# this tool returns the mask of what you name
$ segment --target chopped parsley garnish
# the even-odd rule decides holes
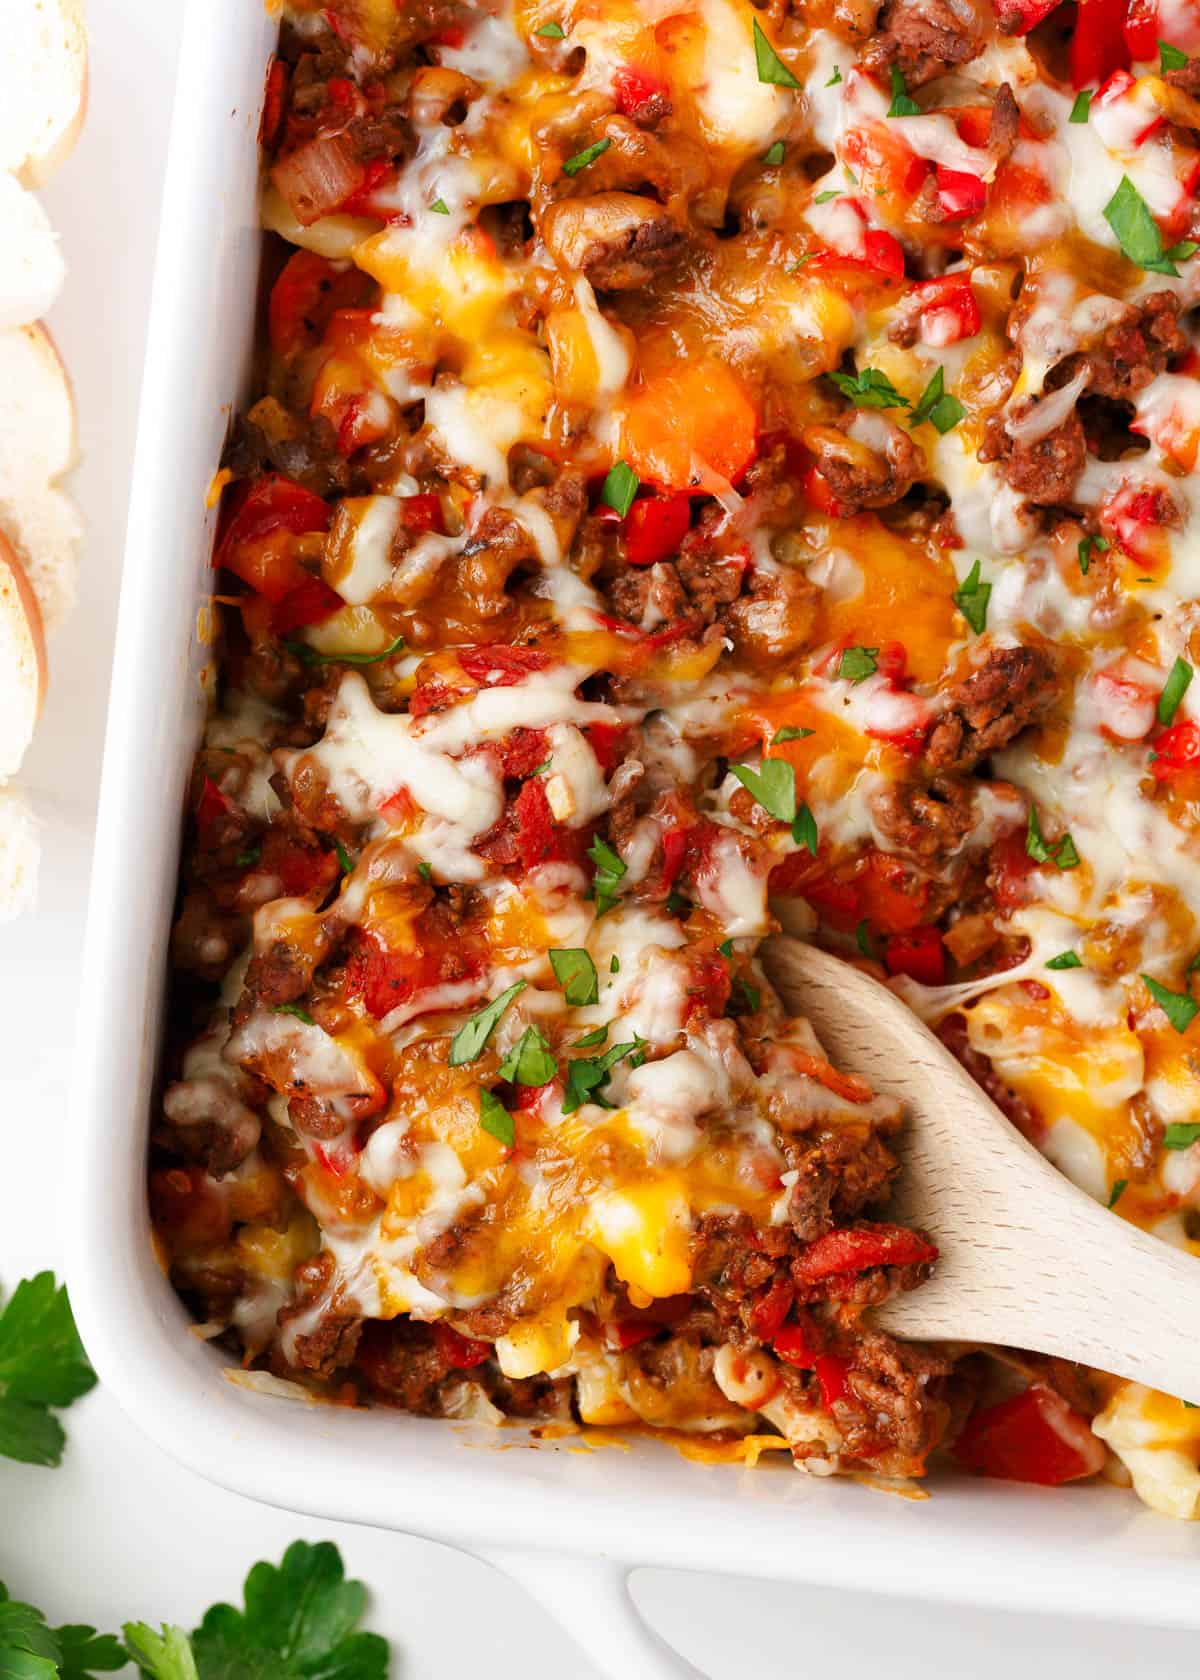
[[[801,84],[780,58],[755,18],[753,25],[753,34],[758,82],[797,90]]]
[[[622,1059],[640,1052],[640,1041],[617,1044],[600,1056],[592,1058],[575,1057],[566,1063],[566,1085],[562,1107],[564,1115],[569,1115],[588,1102],[595,1102],[603,1106],[610,1106],[603,1094],[603,1088],[607,1085],[613,1067]]]
[[[549,21],[538,28],[535,32],[538,37],[549,39],[565,39],[565,32],[560,23],[553,21]]]
[[[1177,1151],[1190,1147],[1200,1139],[1200,1122],[1178,1122],[1168,1125],[1165,1129],[1163,1139],[1164,1147],[1170,1150]]]
[[[732,939],[726,939],[719,944],[717,948],[720,955],[727,959],[732,959],[733,955],[733,946]]]
[[[1176,1032],[1183,1034],[1200,1011],[1200,1007],[1187,992],[1172,992],[1151,977],[1143,973],[1141,977],[1152,998],[1161,1009]],[[1186,1148],[1186,1143],[1167,1143],[1168,1148]],[[1168,1127],[1164,1139],[1174,1128]],[[1194,1135],[1200,1135],[1199,1127]]]
[[[1188,55],[1181,50],[1160,39],[1158,43],[1160,59],[1160,71],[1164,74],[1171,69],[1183,69],[1189,62]]]
[[[977,558],[969,573],[953,596],[956,606],[976,634],[982,634],[985,628],[992,584],[981,580],[981,563]]]
[[[1090,90],[1083,90],[1077,94],[1071,109],[1068,120],[1071,124],[1085,124],[1089,121],[1090,106],[1094,93]]]
[[[551,766],[553,760],[552,756],[545,760],[528,773],[530,778],[544,774]]]
[[[864,919],[858,923],[855,932],[855,937],[858,948],[863,955],[870,959],[875,959],[877,955],[870,931],[868,921]]]
[[[665,902],[665,908],[668,914],[675,915],[682,915],[691,911],[692,905],[690,900],[677,890],[672,889]]]
[[[762,162],[769,167],[781,165],[785,155],[785,147],[783,141],[776,141],[771,145],[763,156]]]
[[[619,958],[616,954],[612,954],[610,961],[610,967],[609,972],[614,975],[620,972],[620,963]]]
[[[1110,540],[1102,536],[1087,535],[1078,543],[1077,556],[1080,570],[1083,575],[1087,575],[1093,554],[1101,554],[1108,551],[1111,546]]]
[[[627,871],[627,866],[615,851],[603,840],[596,838],[586,854],[595,866],[592,889],[599,917],[614,907],[619,895],[619,884]]]
[[[60,1287],[49,1270],[19,1283],[0,1313],[0,1456],[35,1465],[54,1466],[61,1461],[66,1435],[50,1408],[65,1408],[92,1388],[96,1380],[77,1332],[65,1288]],[[7,1674],[3,1661],[4,1632],[0,1630],[0,1673]],[[4,1616],[3,1589],[0,1589],[0,1619]],[[14,1674],[36,1673],[31,1669],[11,1669]]]
[[[776,746],[794,740],[806,739],[816,733],[810,728],[791,726],[784,726],[775,732],[769,745]]]
[[[343,874],[350,874],[354,867],[353,862],[343,844],[339,841],[335,841],[335,849],[340,868]]]
[[[819,835],[816,821],[807,803],[801,801],[792,828],[793,837],[798,846],[808,850],[813,857],[817,855]]]
[[[548,954],[555,978],[563,989],[566,1003],[572,1007],[585,1007],[598,1002],[598,979],[594,961],[586,950],[575,948],[550,949]]]
[[[427,861],[423,861],[418,864],[417,869],[418,876],[427,883],[431,882],[432,878],[432,865]]]
[[[518,980],[495,999],[476,1012],[455,1034],[450,1047],[449,1065],[455,1067],[468,1064],[478,1059],[507,1008],[525,987],[526,981]]]
[[[766,758],[757,769],[748,765],[729,765],[730,772],[747,790],[758,803],[776,820],[790,824],[795,820],[797,812],[794,767],[786,759]]]
[[[734,984],[751,1012],[757,1012],[761,1004],[761,991],[739,975],[735,980]]]
[[[287,1002],[275,1006],[274,1013],[289,1015],[312,1027],[316,1024],[313,1016],[300,1005],[293,1002]]]
[[[1045,839],[1041,830],[1037,808],[1034,803],[1030,808],[1026,839],[1026,854],[1038,864],[1053,862],[1060,870],[1067,870],[1078,866],[1081,860],[1069,832],[1052,846]]]
[[[601,1025],[591,1030],[571,1046],[576,1049],[592,1048],[601,1045],[607,1036],[609,1029],[607,1025]]]
[[[939,366],[926,386],[912,412],[909,424],[913,426],[928,420],[942,436],[948,433],[964,418],[966,411],[959,399],[944,390],[944,370]]]
[[[605,478],[601,492],[601,501],[614,510],[623,518],[627,515],[634,501],[640,482],[638,476],[626,462],[622,460],[610,468]]]
[[[441,215],[450,216],[450,211],[444,200],[439,197],[430,206],[431,212]]]
[[[905,79],[897,65],[891,65],[890,75],[892,99],[886,114],[891,119],[920,115],[921,109],[917,102],[909,96]]]
[[[262,852],[261,844],[256,844],[236,854],[234,861],[236,866],[242,868],[248,868],[257,865],[261,858]]]
[[[1178,277],[1175,260],[1184,260],[1195,253],[1197,247],[1194,242],[1186,241],[1164,252],[1161,233],[1148,207],[1127,175],[1123,176],[1118,188],[1105,206],[1103,213],[1124,255],[1143,270]]]
[[[1048,970],[1061,971],[1082,968],[1083,964],[1081,959],[1075,951],[1065,951],[1047,961],[1046,966]]]
[[[574,177],[600,157],[613,143],[606,136],[566,160],[563,165],[563,172],[569,176]]]
[[[483,1130],[495,1138],[506,1148],[513,1147],[515,1132],[513,1116],[490,1090],[480,1088],[479,1094],[480,1125]]]
[[[1113,1183],[1107,1205],[1109,1209],[1114,1208],[1128,1186],[1128,1179],[1118,1179]]]
[[[286,641],[284,645],[306,665],[315,666],[330,664],[344,664],[358,667],[371,665],[389,658],[404,647],[404,636],[397,636],[389,646],[379,652],[370,654],[353,652],[335,653],[322,652],[303,642]]]
[[[529,1025],[525,1030],[517,1044],[504,1059],[498,1071],[501,1079],[527,1087],[539,1087],[548,1083],[557,1074],[557,1062],[545,1037],[535,1025]]]
[[[1158,700],[1157,707],[1157,718],[1159,723],[1164,726],[1170,725],[1194,677],[1194,668],[1182,657],[1177,657]]]
[[[842,76],[839,68],[835,66],[834,70],[831,76],[824,85],[827,88],[840,84],[842,81]]]
[[[827,375],[839,391],[857,406],[874,409],[884,409],[898,407],[909,408],[908,400],[899,393],[889,379],[880,370],[868,367],[852,374],[834,370]]]
[[[816,195],[814,203],[820,205],[831,201],[842,196],[840,190],[834,189],[827,189]]]
[[[877,657],[880,651],[878,647],[851,646],[842,651],[835,674],[838,679],[847,680],[857,685],[875,673],[877,669]]]

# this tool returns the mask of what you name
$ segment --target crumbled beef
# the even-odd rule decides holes
[[[889,1194],[891,1182],[899,1167],[895,1157],[874,1127],[844,1126],[832,1131],[783,1139],[783,1148],[788,1170],[799,1174],[788,1195],[787,1222],[800,1239],[810,1242],[830,1228],[835,1217],[848,1218],[861,1213],[866,1206],[882,1203]]]
[[[1015,1093],[996,1072],[990,1058],[974,1049],[969,1043],[966,1017],[957,1011],[945,1018],[937,1028],[937,1035],[1007,1118],[1031,1141],[1038,1142],[1045,1130],[1044,1122],[1025,1098]]]
[[[628,567],[621,571],[609,586],[607,594],[615,614],[646,630],[653,630],[682,617],[688,608],[688,598],[674,564],[663,561],[647,567]]]
[[[927,867],[943,870],[972,829],[974,818],[972,790],[960,780],[950,777],[936,777],[928,785],[912,782],[886,784],[873,798],[871,808],[876,827],[890,849]]]
[[[1081,355],[1088,365],[1088,392],[1096,395],[1125,401],[1139,394],[1167,365],[1168,361],[1187,352],[1188,342],[1178,320],[1180,298],[1168,290],[1151,292],[1138,307],[1105,329],[1098,345]],[[1056,366],[1051,375],[1061,384],[1074,375],[1081,356],[1072,356]]]
[[[594,241],[585,251],[580,266],[597,291],[634,289],[647,285],[655,275],[675,261],[682,253],[686,240],[685,234],[664,214],[649,222],[642,222],[624,231],[620,237]]]
[[[806,427],[802,441],[816,458],[817,466],[844,514],[888,507],[901,500],[927,469],[922,449],[904,432],[880,416],[871,415],[872,431],[886,433],[882,450],[853,435],[859,416],[848,415],[837,424]]]
[[[218,981],[223,977],[233,957],[245,944],[249,921],[243,912],[221,909],[208,891],[195,889],[186,894],[172,931],[171,942],[171,960],[174,967],[208,981]]]
[[[783,660],[801,651],[809,645],[816,626],[821,592],[799,569],[785,565],[770,569],[759,565],[750,575],[748,590],[724,612],[724,623],[737,653],[743,658],[770,664]]]
[[[861,62],[869,72],[885,76],[892,66],[898,67],[910,89],[920,86],[975,58],[982,48],[984,36],[983,19],[974,17],[965,20],[962,8],[955,8],[945,0],[885,0],[877,22],[877,31],[864,49]]]
[[[693,609],[699,613],[706,624],[714,622],[722,609],[737,600],[746,581],[747,565],[745,557],[740,555],[713,555],[704,551],[703,546],[691,544],[685,539],[676,567],[678,576]]]
[[[351,489],[352,474],[348,463],[338,450],[336,430],[325,415],[295,420],[290,435],[272,435],[247,418],[239,419],[223,462],[239,477],[249,477],[265,469],[273,469],[298,482],[314,493],[326,498]]]
[[[155,1129],[154,1143],[176,1158],[201,1167],[213,1178],[221,1178],[238,1167],[258,1144],[261,1128],[259,1117],[243,1098],[253,1083],[247,1079],[243,1093],[233,1077],[199,1075],[170,1084],[163,1096],[163,1123]]]
[[[868,1459],[883,1470],[898,1474],[919,1470],[930,1452],[945,1436],[951,1413],[942,1393],[953,1362],[925,1345],[903,1342],[878,1331],[864,1331],[844,1350],[851,1363],[846,1379],[847,1394],[833,1403],[831,1410],[844,1438],[846,1453],[853,1458]]]
[[[930,765],[939,770],[970,770],[983,758],[1009,744],[1024,729],[1043,718],[1058,698],[1060,681],[1048,655],[1037,647],[992,648],[981,668],[963,682],[952,685],[946,696],[946,707],[930,733],[925,754]]]
[[[626,290],[643,287],[681,256],[687,245],[687,235],[660,203],[635,193],[606,192],[557,200],[542,216],[541,234],[549,252],[564,269],[582,272],[598,291]]]
[[[1163,79],[1170,86],[1178,89],[1194,98],[1200,98],[1200,57],[1191,57],[1185,65],[1167,71]]]
[[[354,155],[359,161],[368,162],[383,159],[398,165],[407,161],[416,150],[416,138],[411,124],[404,110],[398,106],[386,106],[378,112],[354,119],[345,131]]]
[[[356,1350],[355,1367],[374,1399],[423,1415],[438,1415],[440,1408],[440,1391],[452,1368],[435,1342],[431,1326],[404,1316],[384,1321],[374,1319],[366,1324]]]
[[[334,1256],[327,1249],[297,1267],[295,1275],[296,1297],[278,1311],[277,1322],[288,1346],[292,1368],[327,1377],[350,1364],[354,1357],[363,1326],[361,1315],[330,1294],[336,1267]],[[310,1329],[287,1336],[287,1327],[295,1320],[311,1321],[314,1310],[317,1316]]]
[[[1036,406],[1036,399],[1026,399],[1008,416],[997,414],[988,422],[985,438],[977,453],[981,462],[998,461],[1006,481],[1033,505],[1051,507],[1071,504],[1076,481],[1086,461],[1086,440],[1080,415],[1074,411],[1056,427],[1038,438],[1016,440],[1008,429],[1007,420],[1023,418]]]

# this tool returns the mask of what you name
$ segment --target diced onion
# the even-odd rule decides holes
[[[271,178],[302,226],[308,226],[336,209],[361,187],[365,179],[365,172],[344,135],[320,136],[287,156],[272,169]]]

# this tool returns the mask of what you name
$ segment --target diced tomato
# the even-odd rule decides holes
[[[921,283],[912,289],[919,308],[919,337],[922,342],[932,347],[941,348],[974,336],[980,331],[982,324],[981,313],[971,285],[969,273],[963,271],[942,276]]]
[[[465,42],[467,32],[465,25],[459,24],[446,26],[429,38],[432,44],[444,46],[454,50],[461,48]]]
[[[848,511],[836,498],[828,481],[815,465],[810,465],[803,475],[802,484],[805,496],[816,509],[834,518],[846,517]]]
[[[1153,743],[1153,757],[1150,767],[1155,778],[1161,781],[1187,770],[1200,769],[1200,725],[1190,720],[1182,720],[1168,727]]]
[[[904,253],[899,241],[890,233],[884,230],[869,229],[864,236],[864,247],[865,259],[870,266],[894,280],[901,280],[904,275]]]
[[[476,939],[448,926],[443,915],[434,907],[419,914],[413,922],[411,944],[404,950],[391,949],[377,932],[355,929],[346,966],[345,992],[348,999],[360,999],[368,1014],[379,1020],[399,1005],[410,1003],[418,994],[443,982],[449,964],[458,979],[474,979],[483,969],[483,955]]]
[[[360,185],[339,205],[339,213],[347,215],[370,215],[375,213],[371,204],[372,195],[396,176],[395,164],[388,158],[382,157],[367,161],[363,166],[363,178]]]
[[[893,936],[887,940],[884,951],[884,964],[892,975],[905,975],[925,985],[936,986],[944,983],[946,970],[945,950],[940,933],[935,928],[927,926]]]
[[[987,189],[983,179],[966,172],[949,169],[939,164],[935,173],[938,203],[945,220],[961,220],[980,213],[985,207],[987,199]]]
[[[1128,557],[1139,563],[1154,565],[1166,559],[1169,546],[1168,529],[1178,521],[1178,513],[1173,500],[1167,492],[1156,487],[1142,487],[1126,484],[1102,507],[1100,517],[1102,528]]]
[[[288,65],[281,59],[273,56],[268,67],[264,91],[264,96],[259,128],[259,145],[266,152],[273,152],[281,136],[285,111],[289,77]]]
[[[435,492],[425,492],[403,498],[401,517],[409,531],[445,534],[445,525],[441,500]]]
[[[692,952],[689,964],[689,978],[687,990],[689,1015],[703,1011],[712,1018],[720,1018],[729,1002],[732,986],[728,964],[716,953]]]
[[[550,751],[545,730],[519,727],[501,742],[483,747],[483,751],[491,753],[499,762],[502,775],[508,779],[520,779],[529,775],[546,761]]]
[[[664,895],[669,893],[684,863],[688,847],[688,830],[682,826],[667,828],[662,835],[663,866],[661,878],[656,884],[656,890]]]
[[[786,1362],[802,1369],[813,1369],[822,1354],[822,1340],[814,1332],[814,1328],[810,1322],[795,1319],[782,1325],[772,1341],[773,1351]],[[793,1292],[788,1286],[789,1299]]]
[[[690,526],[690,501],[686,495],[640,497],[634,501],[623,524],[626,560],[630,565],[647,566],[656,563],[676,553]]]
[[[849,1362],[836,1355],[824,1354],[815,1361],[815,1372],[823,1403],[826,1409],[831,1409],[834,1403],[846,1397],[848,1390]]]
[[[493,1355],[494,1349],[492,1343],[463,1336],[444,1321],[438,1320],[432,1325],[435,1348],[445,1362],[453,1369],[465,1370],[479,1366]]]
[[[708,356],[678,362],[649,381],[629,397],[621,421],[622,453],[643,481],[672,491],[705,490],[715,478],[736,481],[756,455],[758,414],[740,378],[722,363]]]
[[[550,655],[530,647],[514,647],[496,643],[460,649],[458,653],[459,664],[470,679],[482,688],[515,686],[531,674],[546,669],[551,663]]]
[[[753,1335],[765,1342],[770,1342],[777,1335],[791,1307],[794,1296],[794,1290],[789,1282],[777,1277],[750,1310],[749,1326]]]
[[[998,26],[1003,33],[1013,35],[1026,35],[1046,18],[1061,4],[1061,0],[996,0],[995,8]]]
[[[586,726],[585,735],[602,772],[607,776],[616,768],[622,757],[622,749],[628,737],[628,729],[622,725],[595,723]]]
[[[927,884],[901,861],[880,850],[871,850],[858,878],[860,912],[884,935],[907,932],[919,925],[926,914],[929,894]]]
[[[323,500],[281,474],[267,474],[247,486],[238,485],[228,501],[228,514],[223,510],[223,527],[214,556],[214,564],[232,572],[273,603],[278,603],[307,577],[295,558],[292,544],[278,539],[327,530],[332,512]]]
[[[276,875],[281,882],[284,896],[295,897],[323,895],[338,877],[340,871],[336,853],[332,850],[302,846],[277,827],[271,827],[264,834],[258,868],[261,872]]]
[[[308,578],[291,591],[271,611],[271,628],[277,636],[285,637],[295,630],[324,620],[344,605],[341,597],[321,579],[314,576]]]
[[[636,118],[656,98],[667,98],[669,90],[665,81],[650,72],[635,66],[624,66],[616,71],[613,78],[613,89],[618,108],[624,115]]]
[[[224,819],[237,813],[238,807],[229,797],[225,795],[213,780],[206,776],[203,781],[195,816],[199,843],[202,849],[210,850],[220,843]]]
[[[538,777],[524,782],[515,802],[516,839],[522,865],[529,870],[549,858],[553,846],[555,823],[547,798],[544,782]]]
[[[954,1446],[954,1454],[965,1467],[989,1477],[1053,1486],[1092,1476],[1103,1468],[1106,1452],[1085,1418],[1051,1390],[1036,1385],[1000,1403],[974,1411]]]
[[[882,644],[879,649],[876,660],[876,670],[891,682],[899,684],[905,680],[907,665],[907,651],[903,643],[896,641],[890,641]]]
[[[1124,32],[1127,0],[1078,0],[1076,21],[1069,40],[1068,54],[1071,77],[1074,87],[1080,89],[1102,82],[1112,71],[1128,64],[1129,49]]]
[[[918,1264],[936,1260],[938,1249],[920,1233],[899,1225],[875,1224],[856,1228],[836,1228],[815,1239],[792,1265],[792,1275],[798,1285],[811,1285],[842,1274],[855,1274],[877,1266]]]
[[[1015,831],[996,842],[991,849],[989,876],[997,906],[1001,910],[1010,911],[1025,903],[1029,896],[1029,877],[1036,867],[1035,861],[1028,855],[1023,831]]]
[[[902,126],[883,122],[872,122],[849,130],[840,141],[839,152],[843,164],[852,170],[862,189],[867,195],[911,198],[919,189],[929,171],[929,163],[916,155],[897,130]]]

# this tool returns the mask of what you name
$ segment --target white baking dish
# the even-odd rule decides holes
[[[248,365],[259,238],[255,226],[255,133],[265,64],[275,33],[258,0],[190,0],[166,184],[124,574],[84,972],[72,1180],[70,1285],[85,1340],[102,1378],[142,1430],[181,1461],[215,1482],[282,1507],[419,1534],[467,1549],[513,1571],[586,1640],[590,1656],[622,1680],[683,1671],[629,1611],[622,1575],[635,1564],[715,1569],[1016,1608],[1081,1612],[1200,1627],[1200,1529],[1153,1516],[1130,1495],[1097,1486],[1046,1492],[998,1483],[945,1482],[924,1503],[892,1498],[846,1481],[821,1482],[769,1463],[756,1470],[698,1467],[653,1441],[583,1454],[547,1444],[528,1451],[519,1431],[477,1432],[385,1411],[367,1413],[293,1404],[249,1392],[225,1380],[220,1355],[187,1332],[185,1315],[151,1254],[143,1175],[185,777],[199,731],[212,522],[204,497]]]

